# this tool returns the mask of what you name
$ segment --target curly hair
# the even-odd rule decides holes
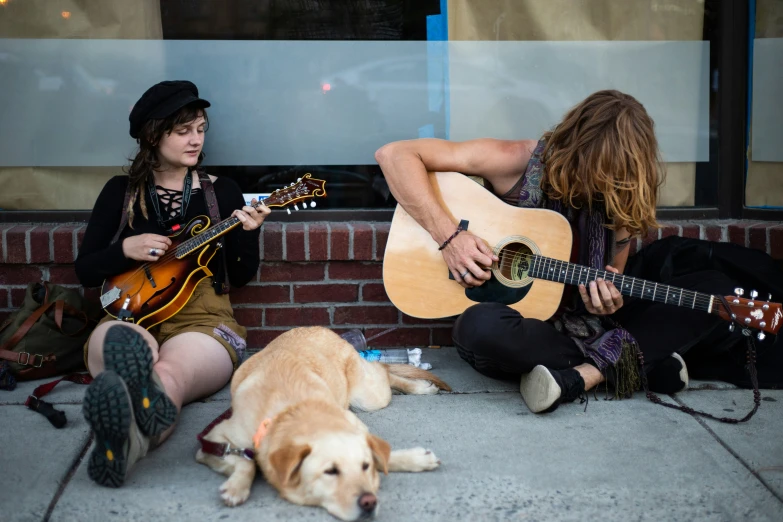
[[[591,95],[567,113],[562,122],[552,131],[545,133],[546,144],[542,155],[545,166],[541,184],[548,197],[578,208],[586,203],[591,210],[594,203],[602,203],[612,223],[606,225],[615,231],[624,228],[634,235],[645,236],[650,228],[659,228],[656,218],[656,210],[658,190],[664,180],[665,174],[654,129],[654,123],[641,103],[631,96],[614,90],[602,90]]]
[[[131,190],[131,196],[127,207],[129,227],[133,228],[134,206],[137,199],[139,200],[142,213],[145,219],[149,219],[145,199],[142,194],[148,179],[161,165],[157,150],[161,140],[165,134],[170,134],[176,126],[188,124],[200,117],[204,118],[206,122],[205,131],[209,124],[205,109],[195,104],[185,106],[173,114],[165,118],[148,120],[141,129],[137,141],[139,148],[126,171],[129,177],[129,186]],[[203,150],[199,155],[195,169],[200,171],[202,162],[205,156]]]

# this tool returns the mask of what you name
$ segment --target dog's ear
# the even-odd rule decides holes
[[[288,445],[277,450],[269,456],[270,463],[278,477],[278,481],[285,486],[293,485],[293,483],[297,477],[298,473],[305,458],[311,453],[312,449],[309,445]]]
[[[377,468],[382,470],[385,475],[388,475],[388,463],[390,458],[391,448],[389,443],[382,439],[372,434],[367,434],[367,442],[373,456]]]

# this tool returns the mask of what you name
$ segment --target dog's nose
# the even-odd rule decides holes
[[[377,505],[377,498],[374,494],[370,493],[363,493],[358,499],[358,504],[363,513],[369,514],[373,512]]]

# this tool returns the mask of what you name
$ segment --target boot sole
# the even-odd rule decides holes
[[[152,380],[152,353],[147,343],[139,333],[124,325],[115,325],[107,331],[104,343],[104,361],[106,369],[115,371],[126,383],[131,397],[136,421],[141,432],[150,437],[158,436],[175,423],[178,412],[177,407],[159,386]]]
[[[527,374],[522,376],[520,384],[520,392],[528,408],[534,413],[538,413],[543,412],[551,408],[560,397],[561,393],[560,387],[546,367],[539,365]]]
[[[97,376],[86,392],[83,404],[83,414],[95,435],[95,445],[88,464],[88,473],[91,479],[102,486],[117,488],[123,485],[127,472],[127,459],[126,450],[130,434],[130,428],[133,421],[132,410],[127,388],[121,378],[116,373],[108,371]]]

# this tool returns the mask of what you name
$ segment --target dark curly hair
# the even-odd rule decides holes
[[[141,129],[137,141],[139,148],[126,170],[129,177],[129,184],[131,195],[127,209],[129,226],[133,229],[134,206],[137,199],[139,200],[142,213],[145,219],[149,219],[145,198],[141,195],[148,178],[161,166],[157,151],[161,140],[165,134],[170,134],[176,126],[189,124],[199,117],[203,117],[206,121],[205,132],[209,124],[206,110],[197,104],[185,105],[178,111],[165,118],[148,120]],[[195,169],[200,171],[202,162],[205,156],[202,150],[199,156]]]

